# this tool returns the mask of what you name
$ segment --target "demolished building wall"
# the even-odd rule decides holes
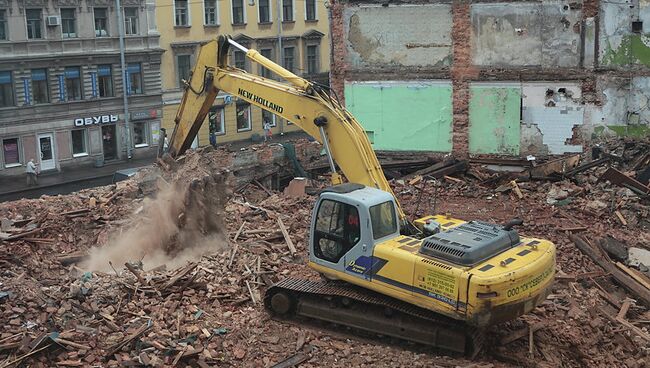
[[[370,0],[345,0],[332,2],[333,71],[332,86],[353,112],[374,111],[371,115],[360,114],[359,120],[374,137],[376,149],[391,149],[377,137],[389,134],[392,140],[403,142],[396,150],[428,150],[466,155],[494,154],[507,156],[546,155],[581,152],[596,135],[647,135],[650,131],[650,55],[644,30],[650,28],[650,3],[634,0],[619,4],[593,0],[574,2],[555,0],[519,2],[470,1],[424,1],[383,4]],[[395,83],[417,85],[429,80],[452,84],[452,110],[451,149],[440,142],[428,144],[417,142],[408,144],[413,124],[421,128],[426,122],[413,122],[416,100],[406,98],[398,104],[390,104],[380,96]],[[505,83],[518,90],[519,102],[514,95],[503,100],[503,88],[482,88],[480,83]],[[436,117],[447,116],[448,104],[442,103],[428,108],[426,113]],[[358,99],[363,83],[379,86]],[[509,109],[486,114],[491,106]],[[545,101],[547,90],[554,93],[553,102]],[[487,139],[481,139],[484,133],[493,134]],[[445,130],[441,141],[448,141]],[[408,119],[395,118],[408,115]]]

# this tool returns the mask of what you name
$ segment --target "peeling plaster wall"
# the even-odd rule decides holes
[[[542,148],[536,154],[558,154],[582,152],[582,145],[568,143],[574,136],[574,128],[583,126],[584,109],[581,103],[581,89],[579,83],[559,82],[541,82],[537,83],[522,83],[522,126],[535,127],[541,136],[542,147],[536,146],[532,150],[530,145],[524,146],[524,142],[528,143],[532,139],[522,133],[522,145],[528,153],[535,154],[534,150]]]
[[[580,62],[580,26],[582,14],[580,9],[567,1],[544,1],[536,3],[477,3],[471,5],[472,41],[472,56],[475,65],[510,66],[530,66],[565,67],[578,66]]]
[[[451,82],[447,81],[424,81],[388,81],[366,82],[353,82],[345,84],[345,96],[347,107],[359,121],[368,134],[375,150],[379,150],[451,152],[452,146],[452,99]]]
[[[452,17],[450,4],[424,4],[420,5],[401,5],[385,7],[378,5],[348,6],[344,11],[345,40],[347,53],[346,58],[352,69],[382,66],[394,67],[403,66],[430,66],[443,67],[451,65],[451,37]]]
[[[641,135],[650,133],[650,77],[635,77],[631,78],[600,76],[597,81],[597,88],[602,91],[603,99],[603,106],[588,105],[585,112],[586,134],[608,132],[614,134]]]
[[[622,69],[628,66],[650,66],[650,2],[643,0],[624,0],[619,2],[607,2],[601,1],[600,8],[599,61],[602,66]],[[642,29],[639,33],[632,32],[632,22],[637,20],[644,22]]]

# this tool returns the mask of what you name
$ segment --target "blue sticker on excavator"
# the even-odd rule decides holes
[[[383,259],[372,256],[371,257],[365,256],[359,256],[355,261],[351,261],[346,267],[346,271],[369,276],[375,275],[388,261]]]

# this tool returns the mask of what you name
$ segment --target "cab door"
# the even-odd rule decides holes
[[[369,218],[360,205],[331,198],[324,197],[319,202],[313,218],[312,245],[312,261],[328,268],[364,279],[370,279],[370,270],[369,263],[372,258],[372,246],[367,242],[368,238]]]

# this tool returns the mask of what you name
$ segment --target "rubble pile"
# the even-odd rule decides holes
[[[544,175],[546,179],[535,178],[530,167],[516,174],[493,172],[480,164],[450,163],[462,171],[446,170],[444,165],[393,181],[394,189],[406,212],[414,217],[436,212],[463,218],[503,223],[515,217],[525,219],[519,233],[551,239],[558,247],[558,275],[551,296],[533,312],[515,321],[490,328],[488,347],[475,361],[388,338],[366,336],[319,323],[303,323],[273,320],[263,309],[264,288],[285,277],[318,279],[318,275],[306,267],[309,224],[316,196],[303,193],[299,184],[283,193],[266,186],[263,175],[244,178],[243,173],[256,171],[233,169],[232,164],[251,152],[230,154],[222,150],[190,153],[179,161],[185,164],[145,173],[116,185],[84,191],[71,195],[3,203],[0,212],[2,227],[0,231],[0,315],[5,327],[0,334],[0,367],[27,365],[34,367],[65,366],[96,367],[141,366],[347,367],[354,366],[487,367],[526,366],[555,367],[642,367],[648,365],[649,313],[637,284],[626,286],[618,272],[636,276],[640,286],[647,276],[644,251],[650,250],[650,205],[647,196],[622,181],[599,180],[611,166],[632,179],[643,170],[644,141],[618,142],[604,142],[598,156],[587,155]],[[190,221],[188,211],[176,210],[173,217],[179,229],[197,221],[217,221],[211,225],[203,223],[198,232],[205,235],[206,227],[223,236],[218,245],[173,264],[174,249],[165,248],[172,257],[160,263],[138,251],[99,270],[87,268],[88,253],[94,246],[109,246],[116,234],[127,233],[137,221],[153,239],[164,228],[146,226],[157,214],[148,210],[176,181],[187,183],[180,208],[199,208],[214,199],[207,207],[215,211]],[[275,148],[256,147],[255,155],[273,157]],[[570,171],[600,159],[602,163],[574,174]],[[326,181],[312,180],[308,194],[326,185]],[[227,179],[223,162],[229,162],[231,179]],[[153,192],[154,199],[142,195]]]

